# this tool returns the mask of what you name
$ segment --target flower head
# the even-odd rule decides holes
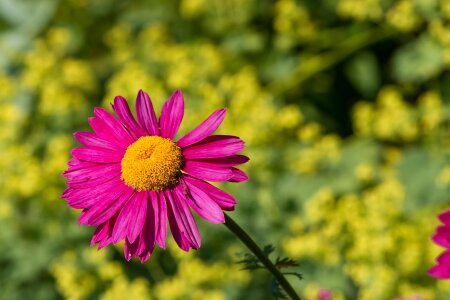
[[[145,92],[139,91],[136,103],[137,122],[133,116],[125,99],[120,96],[116,97],[112,106],[118,118],[101,108],[95,108],[94,112],[95,116],[88,120],[94,132],[78,132],[73,135],[85,147],[72,149],[68,169],[64,174],[68,187],[62,196],[71,208],[82,209],[78,223],[97,227],[90,244],[98,244],[100,249],[111,243],[117,243],[124,240],[124,256],[128,260],[137,255],[143,263],[149,258],[156,244],[165,249],[168,220],[173,237],[180,248],[186,251],[200,248],[201,240],[191,209],[208,221],[215,223],[224,223],[224,210],[233,210],[236,202],[232,196],[207,182],[240,182],[248,179],[245,173],[235,167],[248,161],[248,157],[236,154],[244,148],[244,143],[239,137],[224,135],[210,135],[221,125],[226,113],[226,109],[220,109],[212,113],[204,122],[177,141],[173,140],[180,126],[184,113],[184,100],[181,91],[176,91],[164,105],[158,121],[151,100]]]
[[[319,289],[317,297],[318,300],[331,300],[332,298],[332,292],[328,289],[323,288]]]
[[[446,251],[436,258],[437,265],[431,268],[428,272],[430,276],[440,279],[450,279],[450,210],[447,210],[438,216],[443,225],[438,227],[435,233],[432,238],[435,243],[441,246],[446,248]]]

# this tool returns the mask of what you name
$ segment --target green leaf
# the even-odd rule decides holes
[[[355,56],[345,67],[345,71],[348,78],[356,89],[365,97],[373,97],[376,93],[380,86],[380,73],[378,63],[375,56],[370,52],[364,52]]]
[[[428,34],[424,33],[417,39],[401,48],[396,53],[393,58],[393,75],[395,79],[402,82],[417,83],[421,83],[439,74],[444,68],[443,54],[444,50],[442,46]]]

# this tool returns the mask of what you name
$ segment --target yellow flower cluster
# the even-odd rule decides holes
[[[351,18],[360,21],[384,22],[396,29],[403,32],[409,32],[418,28],[422,21],[421,15],[417,14],[418,6],[417,1],[409,0],[391,1],[369,0],[339,0],[337,7],[337,11],[340,16],[347,18]],[[385,2],[391,2],[388,4]]]
[[[109,260],[106,251],[98,252],[93,248],[86,248],[78,252],[72,251],[67,251],[51,265],[51,270],[55,278],[58,289],[65,299],[74,300],[86,299],[91,295],[95,293],[100,295],[97,299],[110,300],[129,298],[136,299],[152,299],[147,280],[141,277],[131,280],[126,275],[123,265]],[[86,265],[80,266],[79,261],[82,261]]]
[[[291,256],[305,262],[316,261],[315,266],[326,266],[332,272],[338,272],[358,286],[358,293],[349,297],[357,299],[388,299],[401,294],[404,298],[418,295],[424,299],[444,299],[448,294],[450,286],[447,282],[431,282],[426,285],[416,280],[418,274],[425,274],[440,250],[429,241],[436,224],[430,221],[441,208],[413,211],[408,209],[411,194],[407,195],[407,183],[403,182],[400,168],[405,151],[404,145],[426,141],[431,145],[439,144],[443,123],[446,119],[446,108],[440,94],[434,90],[423,92],[415,101],[407,101],[398,87],[387,86],[381,89],[375,102],[360,101],[355,106],[353,112],[353,124],[356,136],[369,140],[374,139],[380,142],[379,152],[376,160],[361,160],[353,164],[354,174],[345,175],[355,177],[358,188],[350,190],[346,187],[324,183],[306,202],[303,213],[291,219],[290,224],[292,236],[284,241],[283,248]],[[312,145],[310,155],[302,161],[302,167],[310,166],[309,173],[313,170],[314,157],[326,157],[332,150],[320,152],[321,141],[327,137],[315,123],[302,125],[298,131],[300,142]],[[306,286],[308,299],[313,299],[319,287],[331,288],[340,298],[343,294],[339,286],[316,277],[314,281],[309,282]],[[449,185],[449,168],[440,166],[440,174],[436,174],[435,186],[445,190]],[[342,141],[333,148],[340,152],[344,146],[343,154],[335,157],[334,165],[346,163],[345,146]],[[324,170],[318,169],[318,174],[324,174]]]
[[[353,115],[355,129],[356,133],[362,136],[374,136],[381,140],[388,141],[392,141],[413,142],[420,138],[426,137],[434,134],[443,120],[443,107],[440,95],[435,91],[429,91],[422,94],[419,98],[417,107],[411,106],[402,96],[398,88],[391,86],[383,88],[378,95],[376,103],[366,102],[362,101],[356,104]]]
[[[339,14],[344,17],[349,17],[353,18],[357,20],[372,20],[377,21],[381,19],[383,15],[383,11],[379,0],[342,0],[338,2],[337,10]]]
[[[282,49],[290,48],[296,44],[306,42],[312,39],[317,32],[317,25],[313,22],[307,9],[297,2],[292,0],[280,0],[276,2],[275,9],[275,17],[273,25],[277,33],[278,33],[276,42],[278,47]]]
[[[221,300],[228,299],[234,291],[223,287],[230,287],[245,286],[248,282],[251,275],[246,272],[237,272],[231,263],[222,262],[205,262],[196,257],[193,253],[186,253],[179,250],[172,241],[170,249],[178,262],[178,270],[176,274],[158,283],[155,289],[155,295],[157,299],[177,300],[178,299],[206,299]],[[225,257],[231,251],[224,251]]]
[[[386,16],[386,20],[388,24],[401,31],[409,32],[417,28],[420,23],[421,19],[415,12],[416,7],[414,1],[410,0],[403,0],[399,1],[396,1],[392,7],[387,11]]]
[[[175,244],[171,242],[170,250],[179,262],[177,273],[160,281],[154,286],[150,287],[148,278],[163,272],[158,265],[148,266],[147,278],[140,276],[130,280],[127,274],[125,265],[111,260],[111,253],[107,251],[98,251],[94,248],[86,248],[80,251],[67,251],[54,261],[50,269],[55,278],[59,292],[67,299],[74,300],[84,299],[97,294],[99,299],[108,300],[121,299],[131,297],[135,299],[208,299],[221,300],[227,298],[227,294],[223,287],[228,285],[234,287],[244,285],[249,281],[250,275],[245,272],[237,272],[232,265],[222,262],[206,263],[196,257],[191,253],[184,253],[177,249]],[[120,253],[123,249],[118,249]]]
[[[293,171],[299,174],[308,174],[315,173],[327,167],[332,165],[338,161],[341,155],[340,147],[341,139],[338,135],[332,134],[322,134],[322,130],[319,124],[313,122],[309,122],[300,125],[297,130],[297,137],[300,144],[299,148],[294,150],[289,157],[289,163]]]
[[[335,270],[340,270],[360,288],[356,299],[387,299],[395,295],[420,295],[426,299],[435,299],[437,294],[445,292],[450,286],[449,284],[433,284],[426,287],[414,283],[415,275],[425,272],[432,263],[438,249],[428,241],[434,229],[434,224],[429,222],[430,212],[416,213],[412,215],[404,213],[405,198],[406,196],[401,183],[396,178],[386,178],[376,185],[365,189],[359,194],[354,193],[337,196],[328,187],[320,190],[308,200],[303,217],[297,217],[291,220],[292,237],[284,241],[284,249],[291,256],[307,261],[315,260],[322,269],[324,265]]]

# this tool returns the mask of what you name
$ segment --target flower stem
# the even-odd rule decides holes
[[[296,300],[300,300],[300,298],[281,272],[278,269],[270,260],[266,254],[263,251],[243,229],[230,217],[225,213],[225,224],[228,229],[234,233],[261,262],[272,274],[278,283],[290,297],[291,299]]]

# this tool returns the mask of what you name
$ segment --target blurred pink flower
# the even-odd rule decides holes
[[[393,298],[392,300],[425,300],[422,297],[415,295],[411,296],[410,298],[398,297]]]
[[[202,217],[212,223],[225,223],[223,210],[233,210],[236,202],[232,196],[207,182],[240,182],[248,179],[246,173],[234,167],[249,161],[246,156],[236,154],[244,148],[244,143],[239,137],[223,135],[210,135],[221,125],[226,113],[226,109],[216,110],[200,125],[175,142],[173,140],[180,126],[184,113],[184,99],[181,91],[176,91],[164,105],[158,121],[149,96],[141,90],[138,94],[136,104],[137,121],[133,116],[125,99],[120,96],[115,97],[113,108],[118,118],[101,108],[94,108],[95,117],[89,118],[89,123],[95,132],[78,132],[73,135],[85,147],[72,149],[68,170],[63,174],[68,180],[68,187],[62,196],[71,208],[82,209],[78,223],[97,227],[90,244],[98,244],[100,249],[111,243],[117,243],[125,239],[124,250],[125,259],[129,260],[135,255],[143,262],[149,258],[156,243],[162,248],[166,248],[167,220],[175,240],[180,248],[187,251],[191,248],[198,249],[201,244],[200,234],[190,209],[192,209]]]
[[[450,278],[450,210],[448,210],[438,216],[443,225],[438,227],[435,233],[432,238],[435,243],[447,249],[447,250],[437,257],[437,265],[431,268],[428,272],[430,276],[440,279],[446,279]]]
[[[317,300],[331,300],[332,298],[332,293],[329,289],[321,288],[318,292]]]

